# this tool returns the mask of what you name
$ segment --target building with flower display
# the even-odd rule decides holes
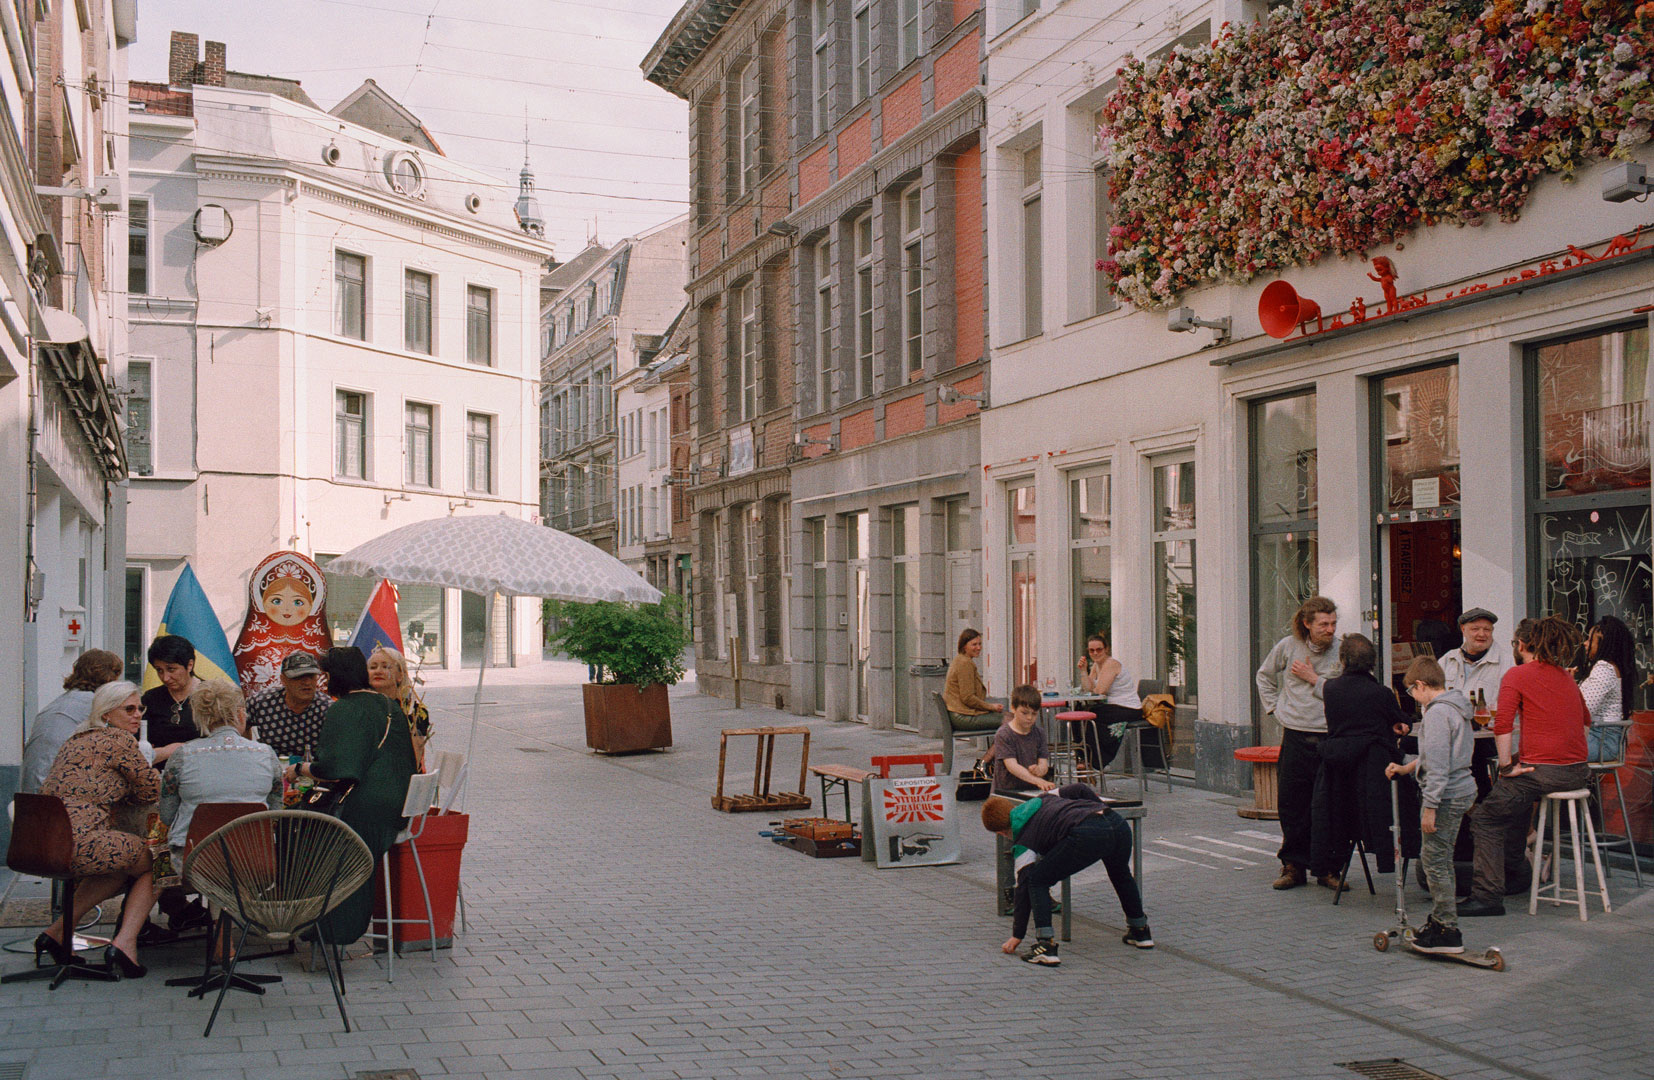
[[[1374,638],[1386,679],[1453,631],[1458,613],[1476,605],[1497,612],[1503,634],[1521,617],[1557,611],[1585,626],[1610,613],[1630,625],[1646,673],[1654,627],[1649,480],[1649,318],[1654,306],[1654,210],[1634,197],[1654,115],[1645,59],[1654,52],[1654,4],[1492,4],[1475,20],[1443,5],[1219,2],[1205,5],[1048,0],[988,15],[986,152],[993,406],[981,419],[988,681],[1066,687],[1087,633],[1107,628],[1128,672],[1164,683],[1177,699],[1172,765],[1210,789],[1246,787],[1232,751],[1280,736],[1253,693],[1253,671],[1302,598],[1320,592],[1338,603],[1341,629]]]

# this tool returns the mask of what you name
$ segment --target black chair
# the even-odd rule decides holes
[[[37,968],[0,977],[0,984],[51,978],[50,989],[54,990],[68,978],[96,981],[116,981],[116,973],[105,967],[90,965],[73,952],[74,877],[71,870],[74,847],[72,826],[64,803],[56,796],[20,792],[14,797],[12,829],[6,865],[17,874],[44,878],[61,883],[67,935],[67,959],[59,959],[55,966]]]
[[[959,726],[954,722],[953,715],[947,707],[942,693],[933,691],[932,695],[940,720],[943,732],[943,759],[942,770],[945,775],[954,776],[954,743],[956,739],[964,739],[985,737],[991,739],[1002,723],[1002,714],[992,713],[986,714],[979,719],[984,726],[980,727]]]

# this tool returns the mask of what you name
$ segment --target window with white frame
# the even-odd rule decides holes
[[[340,336],[366,341],[366,304],[367,260],[365,256],[336,250],[334,272],[335,313],[334,330]]]
[[[466,484],[469,491],[487,494],[493,494],[493,462],[494,454],[493,441],[494,421],[492,416],[480,413],[468,412],[466,430],[466,451],[467,457]]]
[[[657,410],[650,410],[646,417],[646,429],[645,436],[647,448],[646,464],[649,469],[661,468],[662,462],[659,452],[658,435],[660,418]]]
[[[1109,636],[1111,629],[1112,577],[1111,544],[1112,480],[1109,465],[1074,471],[1069,477],[1070,506],[1071,604],[1074,620],[1074,640],[1070,651],[1077,654],[1084,653],[1086,638],[1094,632]]]
[[[154,473],[153,421],[154,415],[153,361],[133,358],[128,361],[126,382],[125,427],[124,437],[129,469],[133,475],[148,476]]]
[[[426,354],[432,354],[432,322],[433,278],[429,273],[410,269],[405,271],[404,313],[405,317],[405,347],[408,351]]]
[[[758,183],[761,166],[761,61],[755,56],[740,72],[738,88],[738,154],[737,181],[738,193],[743,195],[755,189]]]
[[[852,228],[855,263],[855,299],[856,309],[855,342],[856,354],[855,389],[857,399],[869,396],[874,392],[874,325],[873,226],[871,213],[863,213],[853,224]]]
[[[151,217],[150,213],[151,203],[146,199],[136,199],[128,201],[128,272],[127,291],[135,296],[150,293]]]
[[[575,303],[572,317],[571,334],[583,331],[589,323],[590,309],[590,296],[581,296]]]
[[[815,322],[816,340],[814,380],[814,406],[817,413],[830,408],[831,373],[834,368],[833,351],[833,294],[832,243],[829,237],[824,236],[816,245],[814,254],[815,274]]]
[[[897,8],[898,30],[898,67],[904,67],[918,57],[920,42],[920,22],[921,0],[898,0]]]
[[[594,400],[591,409],[591,414],[597,436],[613,433],[614,396],[611,390],[612,370],[607,367],[601,367],[595,373],[593,384]]]
[[[335,427],[335,475],[342,478],[364,480],[369,479],[368,458],[368,407],[369,395],[356,391],[338,390],[336,394]]]
[[[1092,195],[1092,268],[1109,257],[1110,231],[1113,217],[1109,191],[1112,172],[1107,162],[1107,150],[1100,137],[1102,110],[1098,109],[1093,116],[1092,134],[1093,150],[1093,166],[1091,175]],[[1093,315],[1115,310],[1118,305],[1110,291],[1108,275],[1095,270],[1093,286]]]
[[[873,14],[871,0],[852,0],[851,51],[852,103],[858,103],[872,95],[872,71],[871,48]]]
[[[1021,167],[1022,190],[1021,194],[1022,288],[1023,338],[1032,337],[1043,332],[1042,254],[1042,146],[1037,144],[1022,152]]]
[[[570,395],[569,426],[569,446],[577,446],[587,440],[588,435],[586,428],[586,405],[590,390],[589,382],[583,379],[575,384]]]
[[[606,277],[597,284],[595,313],[599,317],[609,316],[612,302],[612,277]]]
[[[744,421],[755,419],[757,414],[759,357],[758,352],[759,333],[758,318],[758,287],[755,280],[749,282],[740,290],[739,363],[741,393],[740,402],[740,419]]]
[[[1024,18],[1038,11],[1040,5],[1038,0],[1017,0],[1017,20]]]
[[[405,406],[405,483],[411,486],[430,488],[435,486],[434,455],[434,421],[435,407],[430,404],[409,401]]]
[[[833,41],[832,26],[832,14],[833,0],[811,0],[812,32],[811,80],[813,93],[811,104],[812,137],[824,134],[830,126],[831,102],[830,50]]]
[[[1033,478],[1025,478],[1006,485],[1008,577],[1011,593],[1009,599],[1011,645],[1011,679],[1014,685],[1038,685],[1040,677],[1037,642],[1036,490]]]
[[[1151,540],[1154,565],[1155,639],[1156,676],[1162,679],[1178,704],[1198,705],[1198,667],[1196,653],[1196,511],[1195,464],[1192,449],[1152,459],[1153,507]],[[1178,731],[1174,720],[1174,735],[1192,740],[1193,731]]]
[[[902,250],[901,288],[902,292],[902,343],[905,373],[910,376],[923,369],[923,256],[921,202],[921,186],[915,182],[901,196]]]
[[[466,324],[466,341],[467,361],[472,364],[488,366],[493,364],[493,290],[471,284],[467,289]]]

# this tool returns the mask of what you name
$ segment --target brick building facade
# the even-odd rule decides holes
[[[709,692],[724,693],[733,646],[768,704],[881,726],[918,726],[935,713],[927,692],[941,686],[910,674],[916,664],[946,662],[959,629],[980,617],[977,406],[986,365],[979,14],[976,3],[815,1],[722,6],[691,3],[680,11],[643,64],[648,78],[690,102],[692,174],[691,303],[697,319],[695,503],[702,577],[700,679]]]

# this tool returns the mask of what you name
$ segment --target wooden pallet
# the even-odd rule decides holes
[[[810,797],[802,793],[808,776],[810,729],[803,726],[724,729],[721,733],[717,789],[711,800],[712,807],[725,813],[809,809],[813,803]],[[751,736],[757,738],[752,794],[725,794],[725,771],[729,739],[733,737]],[[775,792],[770,791],[776,736],[798,735],[803,737],[798,790]]]

